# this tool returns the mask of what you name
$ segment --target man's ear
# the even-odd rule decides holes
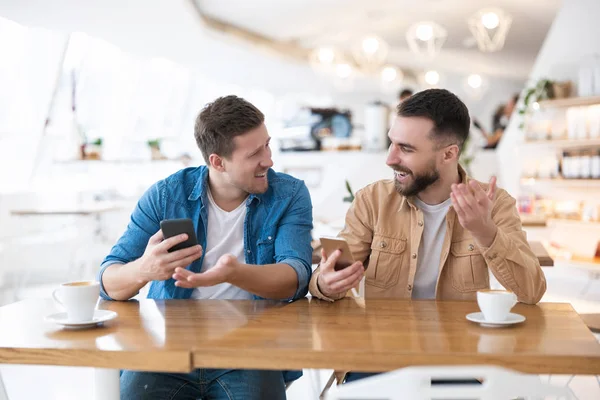
[[[225,170],[224,159],[220,156],[214,153],[212,153],[209,157],[209,166],[216,170],[220,172],[225,172]]]
[[[453,161],[454,159],[458,160],[460,156],[460,149],[458,145],[454,144],[450,146],[449,146],[444,150],[443,157],[443,161],[446,162]]]

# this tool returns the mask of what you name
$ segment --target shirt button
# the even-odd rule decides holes
[[[272,236],[268,236],[268,240],[272,240]]]
[[[412,256],[413,259],[416,259],[417,258],[417,254],[415,253],[413,253]]]
[[[383,248],[385,248],[387,245],[387,243],[383,241],[380,243],[380,247]]]
[[[411,291],[412,289],[412,285],[409,284],[407,287],[408,291]]]
[[[247,253],[250,254],[251,252],[251,250],[247,250]]]
[[[474,246],[473,244],[469,244],[468,249],[469,251],[473,251],[474,250]]]
[[[424,225],[423,221],[419,221],[418,224],[418,225],[422,227]]]

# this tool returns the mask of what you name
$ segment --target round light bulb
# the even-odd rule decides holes
[[[380,44],[378,39],[375,37],[368,37],[363,40],[362,44],[362,48],[364,52],[370,55],[376,53],[379,48]]]
[[[336,68],[336,72],[339,77],[343,79],[348,78],[352,73],[352,67],[348,64],[338,64]]]
[[[477,89],[481,87],[482,83],[482,78],[480,75],[476,74],[473,74],[469,76],[467,82],[470,87],[474,89]]]
[[[418,39],[424,41],[429,41],[433,36],[433,28],[431,25],[427,24],[422,24],[417,26],[415,34]]]
[[[439,83],[440,77],[439,73],[436,71],[432,71],[427,71],[425,75],[425,80],[427,84],[431,85],[435,85]]]
[[[499,19],[498,15],[494,12],[487,12],[481,16],[481,21],[484,27],[491,30],[497,28],[500,22]]]
[[[395,80],[398,74],[396,68],[392,66],[386,66],[381,72],[381,79],[385,82],[391,82]]]
[[[332,49],[328,48],[320,48],[318,52],[318,61],[324,64],[330,64],[333,62],[334,58],[334,53]]]

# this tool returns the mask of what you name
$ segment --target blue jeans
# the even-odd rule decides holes
[[[286,400],[285,385],[281,371],[198,369],[188,374],[123,371],[120,380],[121,387],[120,396],[122,400],[253,400],[282,400]]]

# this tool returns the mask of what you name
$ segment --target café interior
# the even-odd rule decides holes
[[[372,0],[181,0],[79,1],[4,0],[0,2],[0,227],[0,400],[119,398],[114,371],[129,369],[184,371],[197,367],[302,370],[304,375],[286,388],[287,399],[401,398],[457,398],[462,387],[448,387],[432,394],[414,383],[437,377],[484,377],[479,389],[464,389],[465,398],[600,398],[600,168],[600,0]],[[472,125],[459,162],[469,176],[486,184],[492,176],[514,199],[528,241],[544,273],[548,287],[538,306],[517,305],[514,309],[528,319],[512,327],[489,328],[467,320],[464,315],[479,310],[476,303],[368,300],[358,289],[342,301],[331,304],[309,297],[281,307],[218,301],[184,307],[146,302],[147,287],[139,292],[135,310],[123,302],[101,306],[116,312],[119,317],[89,329],[68,329],[44,318],[62,308],[52,300],[54,291],[64,282],[97,280],[100,265],[124,231],[139,199],[152,184],[182,169],[206,164],[194,138],[194,121],[203,106],[221,96],[238,95],[262,110],[271,140],[273,169],[304,180],[313,205],[313,269],[320,263],[320,237],[339,235],[356,191],[376,181],[394,178],[387,164],[388,133],[403,91],[417,92],[441,87],[455,93],[468,107]],[[358,370],[390,373],[343,385],[333,371]],[[490,273],[490,288],[503,289],[494,274]]]

